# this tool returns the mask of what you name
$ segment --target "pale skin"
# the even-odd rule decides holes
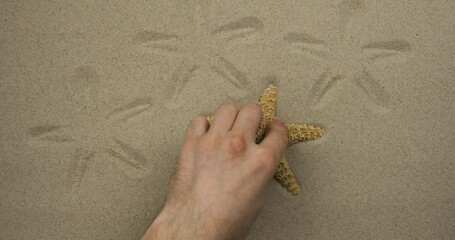
[[[262,117],[261,108],[255,104],[248,104],[240,108],[231,103],[224,103],[217,109],[211,126],[205,118],[201,116],[194,118],[187,128],[176,171],[172,179],[170,190],[163,208],[143,237],[143,240],[150,239],[158,240],[167,239],[243,239],[247,234],[265,203],[268,189],[280,159],[286,148],[288,140],[286,129],[283,121],[279,118],[274,118],[271,122],[267,135],[259,145],[255,143],[256,133]]]

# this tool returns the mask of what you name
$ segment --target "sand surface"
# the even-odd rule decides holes
[[[310,0],[304,1],[104,1],[80,0],[76,1],[1,1],[0,13],[0,239],[138,239],[145,231],[162,206],[187,123],[197,114],[211,114],[225,99],[240,103],[255,102],[268,83],[275,82],[278,88],[278,114],[288,121],[319,124],[328,131],[324,138],[290,147],[285,154],[302,187],[302,194],[295,197],[273,181],[269,200],[247,239],[453,239],[455,232],[455,1],[425,1]]]

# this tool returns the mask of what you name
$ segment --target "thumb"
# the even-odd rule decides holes
[[[281,157],[284,153],[288,144],[288,133],[284,121],[278,117],[274,117],[270,123],[269,130],[267,134],[263,140],[259,145],[271,150],[274,154],[277,166]]]

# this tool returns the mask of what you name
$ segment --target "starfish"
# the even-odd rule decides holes
[[[277,100],[276,87],[272,82],[264,91],[259,100],[258,104],[261,108],[263,113],[263,117],[260,123],[256,137],[256,143],[260,143],[267,133],[269,124],[276,113],[276,102]],[[314,140],[323,136],[325,132],[322,128],[317,126],[299,123],[293,123],[289,124],[286,124],[288,135],[288,144],[289,146],[299,142]],[[300,186],[284,155],[280,158],[280,162],[274,176],[282,186],[294,195],[299,194],[301,190]],[[213,116],[208,116],[207,119],[210,124],[212,122]]]

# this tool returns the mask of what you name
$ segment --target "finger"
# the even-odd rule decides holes
[[[275,156],[278,165],[278,163],[281,157],[284,153],[286,149],[288,142],[288,134],[284,123],[282,119],[275,117],[276,118],[272,119],[270,127],[268,133],[260,144],[260,146],[262,146],[268,149],[271,149]]]
[[[238,113],[238,108],[232,103],[224,103],[218,108],[214,116],[213,121],[209,129],[209,132],[218,133],[224,134],[231,130],[231,129],[236,118]]]
[[[186,132],[185,136],[188,137],[192,138],[199,137],[206,133],[208,129],[209,125],[207,120],[206,117],[201,116],[197,116],[199,117],[194,118],[188,126]]]
[[[257,131],[262,118],[262,111],[260,107],[256,104],[248,104],[244,106],[240,109],[240,110],[232,128],[233,131],[238,131],[244,133],[248,139],[253,139],[253,141],[256,137]]]

